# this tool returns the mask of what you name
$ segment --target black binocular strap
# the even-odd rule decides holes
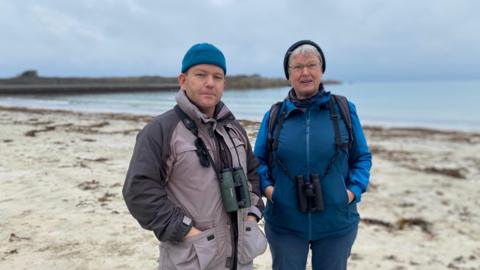
[[[293,181],[295,182],[295,177],[291,175],[289,171],[288,170],[288,169],[279,158],[276,158],[275,161],[280,167],[288,178],[289,178]],[[272,180],[274,180],[273,177]]]
[[[242,167],[238,151],[236,147],[233,139],[229,132],[230,128],[225,127],[225,130],[231,142],[236,154],[237,158],[237,162],[239,167]],[[232,162],[232,168],[233,166],[233,160]]]
[[[322,182],[328,174],[330,171],[337,158],[340,151],[341,150],[337,149],[334,154],[331,158],[325,170],[324,171],[323,175],[319,178],[320,182]],[[288,169],[284,163],[278,158],[276,158],[275,161],[280,167],[288,178],[295,182],[295,177],[292,175],[290,173]]]
[[[228,162],[232,160],[230,159],[229,158],[226,152],[227,151],[225,147],[229,147],[225,145],[227,144],[222,143],[221,138],[221,136],[217,134],[215,134],[216,139],[215,142],[219,150],[221,162],[221,170],[225,169],[227,167],[231,167],[231,161],[230,163]],[[226,167],[225,163],[229,163],[227,166]]]
[[[330,113],[335,135],[335,153],[331,158],[321,178],[320,177],[320,182],[326,177],[331,169],[337,158],[339,153],[343,147],[347,147],[349,143],[342,143],[341,139],[339,123],[339,116],[335,108],[335,103],[336,103],[334,98],[329,98],[328,108]],[[287,168],[276,155],[276,152],[278,148],[278,142],[279,134],[284,122],[286,114],[286,108],[283,108],[282,112],[277,125],[273,133],[273,143],[270,152],[272,153],[271,157],[281,168],[287,176],[289,178],[295,181],[295,179],[290,173]],[[269,165],[269,169],[270,171],[272,166]],[[272,161],[269,158],[269,163]]]

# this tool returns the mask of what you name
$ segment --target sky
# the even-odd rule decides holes
[[[229,75],[256,74],[267,77],[283,77],[283,59],[286,49],[295,42],[302,39],[310,39],[319,44],[326,56],[326,67],[325,78],[346,81],[458,80],[480,79],[480,0],[383,0],[204,0],[200,1],[116,0],[0,0],[0,78],[13,77],[28,69],[36,69],[41,76],[141,76],[146,75],[177,76],[180,70],[181,61],[186,51],[195,43],[206,42],[212,43],[222,50],[227,60],[227,71]]]

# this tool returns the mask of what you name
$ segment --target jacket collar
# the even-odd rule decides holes
[[[233,115],[226,105],[221,101],[216,105],[214,116],[210,118],[205,114],[200,111],[196,105],[194,105],[186,95],[184,90],[180,89],[176,96],[176,100],[177,104],[190,118],[196,122],[205,124],[209,123],[216,124],[216,122],[225,120],[230,119],[235,119]]]
[[[295,100],[294,89],[292,88],[289,92],[287,97],[284,101],[284,106],[286,106],[287,112],[287,117],[292,111],[298,110],[304,112],[308,109],[323,106],[329,101],[331,94],[329,91],[324,90],[323,84],[320,84],[319,91],[315,96],[311,97],[308,101],[304,102]]]

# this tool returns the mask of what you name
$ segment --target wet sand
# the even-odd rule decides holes
[[[155,269],[158,256],[157,241],[151,232],[143,230],[130,215],[122,199],[121,190],[137,133],[151,117],[144,116],[77,113],[65,111],[36,110],[0,107],[0,269]],[[348,269],[480,269],[480,154],[480,134],[419,129],[367,127],[366,134],[374,159],[370,187],[359,206],[362,219],[358,238],[354,246]],[[269,251],[255,260],[255,269],[272,269]],[[258,126],[257,122],[243,121],[253,144]]]

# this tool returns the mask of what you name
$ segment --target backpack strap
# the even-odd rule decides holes
[[[274,156],[273,158],[274,152],[278,147],[278,138],[281,127],[280,125],[276,125],[277,120],[280,113],[280,110],[283,106],[283,100],[272,105],[270,109],[268,125],[267,134],[267,151],[268,155],[267,162],[270,174],[272,166],[273,168]],[[283,119],[280,124],[283,125]],[[281,118],[285,118],[284,114]]]
[[[279,113],[279,109],[282,107],[283,101],[279,101],[272,105],[270,109],[268,127],[268,139],[270,140],[272,136],[275,123]]]
[[[348,141],[344,144],[341,139],[341,134],[339,124],[340,118],[337,112],[335,104],[338,104],[335,98],[330,98],[327,106],[330,112],[332,122],[334,130],[335,136],[335,141],[336,149],[345,148],[349,150],[352,144],[351,141],[351,134],[348,128],[348,124],[344,121],[348,131],[349,137]]]
[[[353,142],[353,137],[354,139],[353,132],[353,127],[351,118],[350,111],[347,98],[345,96],[337,95],[332,94],[332,96],[336,102],[340,109],[340,113],[343,119],[347,129],[349,137],[348,148],[349,149],[351,149]]]
[[[336,147],[337,150],[343,147],[344,145],[341,140],[340,130],[339,125],[339,116],[335,108],[335,103],[336,103],[334,98],[330,98],[328,103],[328,107],[329,109],[332,122],[334,130],[335,136],[334,134],[335,139],[335,143]]]
[[[273,141],[271,150],[274,152],[278,149],[279,140],[278,140],[285,118],[286,118],[287,110],[285,106],[281,106],[282,109],[279,116],[277,125],[276,126],[272,131],[273,133]]]

